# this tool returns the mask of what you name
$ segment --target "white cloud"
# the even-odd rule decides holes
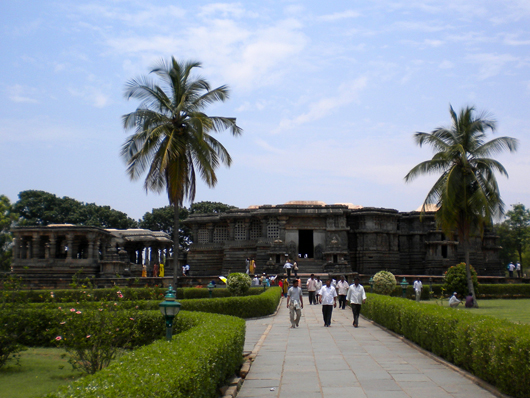
[[[90,4],[82,4],[77,8],[81,13],[87,15],[100,19],[118,20],[130,26],[136,27],[143,26],[141,27],[149,26],[158,27],[160,30],[166,26],[162,21],[167,21],[173,18],[180,19],[184,17],[186,13],[184,9],[172,5],[160,7],[149,5],[145,6],[143,9],[136,12],[130,12],[130,8],[96,4],[92,3]]]
[[[308,111],[292,119],[285,119],[281,120],[279,125],[272,133],[279,133],[307,123],[321,119],[333,112],[336,109],[346,105],[358,99],[359,94],[367,85],[367,77],[361,77],[353,81],[342,85],[341,85],[336,96],[323,98],[318,101],[311,103]]]
[[[351,10],[346,10],[346,11],[329,14],[318,17],[318,19],[327,22],[333,22],[344,19],[351,18],[356,18],[362,15],[358,12]]]
[[[232,17],[236,18],[249,17],[254,18],[259,15],[255,12],[249,12],[243,7],[241,3],[213,3],[201,7],[201,12],[200,10],[199,16],[204,17],[208,17],[225,18]]]
[[[36,90],[33,88],[31,88],[17,84],[7,87],[7,94],[9,99],[14,102],[21,103],[38,103],[39,101],[33,98],[36,94]]]
[[[102,108],[108,106],[110,103],[110,99],[108,94],[102,92],[100,88],[92,86],[86,86],[82,88],[75,88],[71,87],[67,89],[72,96],[79,97],[86,101],[90,103],[97,108]]]
[[[444,60],[437,66],[441,69],[450,69],[455,67],[454,63],[446,59]]]
[[[499,74],[507,64],[516,62],[517,63],[521,62],[518,58],[508,54],[501,54],[483,53],[481,54],[474,54],[466,56],[466,60],[472,63],[479,65],[478,77],[480,80],[484,80],[490,78]]]

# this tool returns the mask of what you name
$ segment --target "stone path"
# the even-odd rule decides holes
[[[429,398],[490,398],[495,396],[459,373],[427,356],[385,331],[363,319],[357,329],[353,328],[351,310],[334,309],[332,327],[323,327],[321,305],[305,306],[299,328],[291,329],[284,298],[277,316],[247,321],[247,337],[244,350],[252,351],[257,344],[262,345],[237,398],[262,397],[296,397],[311,398],[315,397],[404,398],[408,397]]]

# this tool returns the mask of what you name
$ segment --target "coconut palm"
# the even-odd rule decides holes
[[[423,174],[441,174],[424,201],[423,210],[429,204],[436,203],[439,207],[436,216],[437,222],[449,237],[456,231],[464,250],[468,285],[476,304],[476,299],[471,278],[469,255],[470,237],[482,233],[485,226],[491,225],[493,218],[504,214],[504,204],[501,198],[495,172],[508,176],[503,164],[489,157],[507,149],[511,152],[516,151],[518,142],[515,138],[501,137],[486,142],[486,130],[494,132],[496,128],[496,122],[483,113],[476,117],[474,107],[466,107],[458,114],[450,107],[452,126],[448,128],[440,127],[430,133],[418,132],[414,135],[416,143],[420,146],[427,144],[431,146],[435,153],[432,159],[422,162],[414,167],[405,177],[405,181],[410,181]]]
[[[146,76],[129,81],[126,85],[124,94],[127,99],[134,98],[142,102],[135,111],[122,117],[124,128],[134,130],[122,147],[121,154],[127,163],[127,171],[130,178],[135,180],[147,172],[144,184],[146,191],[162,192],[166,191],[171,205],[175,207],[173,248],[174,266],[174,283],[177,275],[179,244],[179,209],[185,200],[193,201],[195,197],[197,173],[209,187],[213,187],[217,182],[215,171],[220,164],[230,166],[231,158],[224,146],[210,134],[228,129],[234,136],[239,136],[243,131],[237,126],[235,118],[209,116],[202,112],[207,105],[228,99],[228,88],[224,85],[214,89],[203,78],[190,76],[193,70],[202,66],[197,62],[178,63],[173,57],[170,62],[161,61],[151,72],[159,79],[155,81]]]

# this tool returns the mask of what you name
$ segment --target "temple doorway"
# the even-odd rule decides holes
[[[313,230],[299,230],[299,252],[302,258],[314,258],[314,249]]]

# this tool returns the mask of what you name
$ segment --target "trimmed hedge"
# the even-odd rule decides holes
[[[178,318],[192,325],[190,329],[174,336],[172,341],[159,340],[150,345],[137,349],[106,368],[93,375],[87,376],[44,397],[47,398],[64,398],[68,397],[85,398],[124,398],[131,397],[176,398],[180,397],[201,398],[217,397],[217,389],[229,377],[234,374],[241,364],[245,333],[245,322],[241,319],[214,314],[204,314],[180,312]]]
[[[362,315],[416,343],[425,349],[465,369],[498,388],[504,393],[521,398],[530,396],[530,325],[520,325],[491,317],[476,315],[434,305],[428,305],[392,297],[368,294],[368,299],[362,307]]]
[[[479,284],[479,293],[477,297],[479,299],[507,299],[530,298],[530,284]],[[435,297],[441,297],[443,284],[433,284],[432,288]],[[421,297],[422,300],[429,300],[429,285],[424,282]],[[415,299],[415,295],[413,287],[410,284],[407,289],[407,293],[406,295],[408,299]],[[401,286],[397,286],[392,293],[391,296],[396,297],[402,297],[402,290]],[[449,298],[453,292],[445,291],[445,295]],[[370,291],[370,287],[365,286],[366,292]]]
[[[12,301],[38,303],[44,303],[53,301],[59,303],[67,303],[85,300],[87,292],[92,293],[94,301],[111,301],[116,300],[117,296],[116,292],[121,291],[126,300],[162,300],[168,288],[158,287],[137,288],[121,287],[117,288],[91,289],[74,289],[52,290],[25,290],[5,292],[7,301]],[[209,292],[207,288],[177,288],[177,299],[186,299],[209,298]],[[221,297],[232,297],[228,289],[219,287],[212,290],[212,294],[214,298]],[[252,288],[244,295],[258,295],[262,293],[263,288]],[[54,297],[51,296],[52,291]]]

